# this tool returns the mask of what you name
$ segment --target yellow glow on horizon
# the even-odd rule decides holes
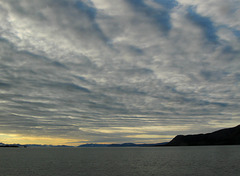
[[[85,142],[89,141],[85,139],[69,139],[65,138],[49,137],[39,136],[41,137],[35,136],[27,136],[16,134],[8,134],[0,133],[0,142],[7,144],[23,144],[21,145],[28,144],[49,145],[73,145],[71,146],[82,144],[84,143],[79,142],[78,144],[78,141],[87,141]]]

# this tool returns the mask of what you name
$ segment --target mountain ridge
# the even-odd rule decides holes
[[[240,125],[230,128],[227,128],[215,131],[211,133],[202,134],[184,135],[178,135],[171,140],[166,146],[191,146],[210,145],[240,145]]]

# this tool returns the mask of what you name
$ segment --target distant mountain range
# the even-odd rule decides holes
[[[166,143],[147,144],[140,144],[130,143],[114,144],[92,144],[94,143],[89,144],[85,144],[77,146],[78,147],[149,147],[158,146],[162,146],[168,143],[169,142],[164,142]],[[0,143],[0,147],[19,147],[23,148],[24,146],[24,148],[29,147],[73,147],[75,146],[61,145],[46,145],[30,144],[23,145],[19,144],[8,144]]]
[[[0,143],[0,147],[20,147],[20,145],[18,144],[8,144]]]
[[[222,129],[214,132],[205,134],[185,135],[178,135],[174,138],[168,143],[167,142],[166,146],[192,146],[211,145],[240,145],[240,125],[237,126],[232,128],[230,128]]]
[[[148,144],[139,144],[131,143],[115,144],[86,144],[80,145],[77,147],[148,147],[161,146],[165,145],[169,142],[164,142],[164,143]]]
[[[72,147],[74,146],[62,145],[45,145],[31,144],[22,145],[20,144],[8,144],[0,143],[0,147],[18,147],[22,148],[33,147]]]

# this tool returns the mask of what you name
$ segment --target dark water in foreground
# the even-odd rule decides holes
[[[7,176],[90,176],[240,176],[240,146],[203,146],[201,147],[169,147],[147,148],[0,148],[0,175]]]

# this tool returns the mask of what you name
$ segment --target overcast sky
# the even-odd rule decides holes
[[[0,0],[0,142],[39,143],[47,143],[77,145],[83,143],[113,143],[134,142],[147,143],[168,141],[176,135],[181,134],[203,133],[222,128],[235,126],[240,124],[240,0],[101,0]]]

